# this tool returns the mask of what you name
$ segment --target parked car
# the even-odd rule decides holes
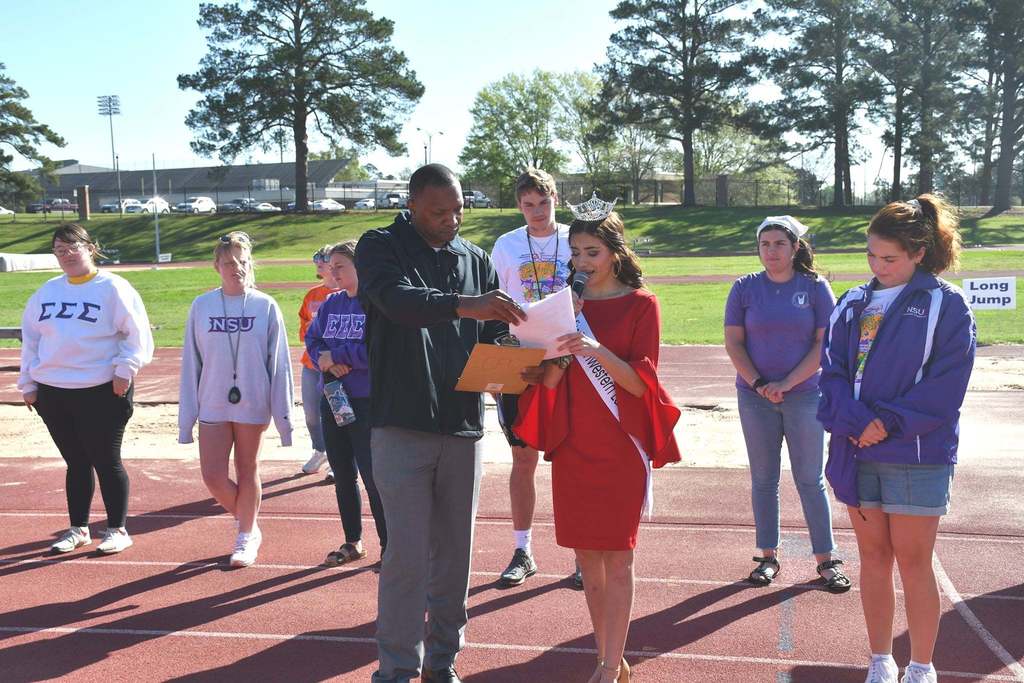
[[[4,215],[4,216],[8,215],[13,216],[15,215],[15,211],[5,208],[2,206],[0,206],[0,215]]]
[[[245,212],[252,212],[256,211],[256,206],[261,203],[261,200],[248,198],[235,198],[230,201],[228,205],[233,205],[238,207],[238,211]]]
[[[261,202],[256,204],[252,205],[251,210],[258,213],[267,213],[280,212],[281,208],[274,205],[268,202]]]
[[[178,204],[173,208],[175,212],[198,214],[203,213],[215,214],[217,211],[217,207],[212,198],[202,196],[190,197],[185,201]]]
[[[49,200],[49,211],[77,211],[78,207],[77,203],[69,199],[59,198]]]
[[[217,205],[217,211],[220,213],[243,213],[246,209],[244,206],[233,201],[226,203]]]
[[[45,211],[50,211],[49,206],[47,203],[40,201],[29,203],[26,207],[26,213],[41,213]]]
[[[470,208],[492,208],[492,200],[480,191],[464,191],[463,198],[464,206]]]
[[[166,214],[170,212],[170,206],[168,202],[159,196],[156,196],[139,203],[130,205],[125,208],[125,213],[137,213],[146,214],[155,213]]]
[[[130,212],[130,207],[136,207],[141,206],[141,202],[139,200],[132,198],[122,198],[120,206],[117,201],[105,204],[100,206],[100,212],[105,213],[119,213],[123,210],[125,213]]]
[[[390,192],[385,195],[382,204],[388,208],[407,208],[408,194],[405,192]]]
[[[324,212],[341,212],[345,211],[345,206],[335,200],[328,198],[320,200],[317,200],[313,202],[311,207],[313,211]]]
[[[374,198],[364,198],[357,201],[354,206],[354,209],[370,210],[375,209],[376,203]]]

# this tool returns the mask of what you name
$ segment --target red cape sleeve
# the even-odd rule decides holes
[[[568,379],[565,375],[554,389],[549,389],[542,384],[529,386],[520,397],[518,407],[518,415],[513,430],[520,439],[536,450],[544,452],[546,457],[551,453],[564,441],[568,434],[569,424],[568,397]]]
[[[648,357],[638,361],[630,361],[630,365],[637,373],[647,388],[643,396],[637,397],[621,388],[617,388],[617,399],[620,415],[620,422],[627,432],[638,439],[651,460],[653,467],[658,468],[668,463],[681,461],[681,456],[673,432],[681,413],[658,380],[654,365]]]
[[[637,438],[650,458],[654,467],[661,467],[670,462],[678,462],[681,458],[672,430],[682,414],[658,380],[657,368],[660,346],[660,311],[656,297],[650,295],[639,309],[634,322],[629,357],[625,359],[639,376],[647,388],[643,396],[637,397],[617,386],[617,399],[622,427],[630,434]]]

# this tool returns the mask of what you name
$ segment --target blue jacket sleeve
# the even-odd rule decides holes
[[[973,366],[976,348],[976,324],[972,313],[961,295],[955,291],[946,294],[945,306],[940,312],[930,357],[924,364],[921,379],[906,393],[890,400],[877,402],[873,407],[883,422],[890,437],[909,438],[927,433],[956,419],[964,399]]]
[[[359,279],[359,296],[367,303],[373,306],[394,323],[410,327],[422,328],[457,318],[458,294],[449,294],[433,288],[415,287],[404,272],[395,252],[386,242],[387,237],[378,231],[372,231],[363,235],[357,245],[355,261]]]
[[[841,301],[833,313],[822,344],[820,387],[821,395],[817,415],[826,430],[834,435],[859,437],[870,422],[877,417],[865,404],[853,397],[854,368],[849,367],[850,349],[850,323],[846,322],[845,309]]]

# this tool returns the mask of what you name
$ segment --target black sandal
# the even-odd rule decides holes
[[[339,566],[365,558],[367,554],[365,549],[361,550],[354,544],[350,543],[345,543],[337,550],[333,551],[328,554],[323,563],[324,566],[333,567]]]
[[[774,556],[770,557],[760,557],[754,556],[753,561],[758,563],[758,567],[750,573],[746,581],[757,586],[768,586],[780,574],[781,570],[780,564]]]
[[[817,567],[817,571],[820,577],[822,572],[830,569],[834,572],[830,578],[821,577],[825,582],[825,586],[828,591],[835,594],[844,593],[848,591],[852,587],[852,583],[848,577],[838,567],[843,564],[843,560],[831,559],[820,563]]]

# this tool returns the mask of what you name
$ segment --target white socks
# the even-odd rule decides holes
[[[909,663],[908,668],[913,668],[921,670],[923,672],[930,672],[934,670],[934,668],[931,662],[924,664],[911,660]]]
[[[517,549],[522,549],[532,556],[532,549],[531,545],[532,537],[532,529],[528,529],[524,530],[514,530],[516,546]]]

